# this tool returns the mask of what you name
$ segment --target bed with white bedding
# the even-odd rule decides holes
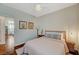
[[[30,55],[64,55],[69,51],[65,42],[65,39],[63,38],[59,39],[55,37],[56,38],[43,37],[39,37],[41,38],[36,38],[25,43],[24,49],[24,53],[28,53]],[[47,34],[46,33],[46,35],[47,35]]]
[[[36,55],[64,55],[68,52],[69,52],[68,48],[66,44],[66,36],[64,31],[47,31],[46,30],[45,35],[44,37],[36,38],[32,40],[30,40],[24,43],[19,45],[19,49],[16,49],[16,52],[18,55],[23,54]],[[17,46],[16,45],[16,47],[17,47]]]
[[[67,52],[69,52],[64,50],[67,49],[67,48],[64,42],[60,40],[57,40],[45,37],[41,37],[27,42],[26,41],[25,48],[24,52],[29,54],[30,55],[63,55]]]

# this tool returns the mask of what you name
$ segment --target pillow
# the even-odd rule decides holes
[[[56,39],[61,39],[61,35],[55,35],[57,34],[53,35],[53,38]]]

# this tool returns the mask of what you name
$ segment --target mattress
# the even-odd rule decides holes
[[[37,38],[29,41],[25,43],[24,49],[24,53],[28,53],[30,55],[65,55],[65,53],[68,52],[68,48],[67,47],[65,43],[66,42],[61,41],[63,40],[58,40],[45,37],[39,37],[41,38]],[[66,50],[67,50],[67,51],[66,51]]]

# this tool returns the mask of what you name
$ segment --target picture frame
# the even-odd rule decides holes
[[[27,21],[19,21],[19,29],[27,29]]]
[[[34,27],[34,23],[32,22],[28,22],[28,29],[33,29]]]

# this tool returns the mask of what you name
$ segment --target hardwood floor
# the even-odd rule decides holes
[[[6,49],[6,45],[4,44],[0,44],[0,55],[16,55],[16,54],[15,50],[13,53],[8,53]]]
[[[0,55],[5,55],[6,51],[6,49],[5,44],[0,44]]]

